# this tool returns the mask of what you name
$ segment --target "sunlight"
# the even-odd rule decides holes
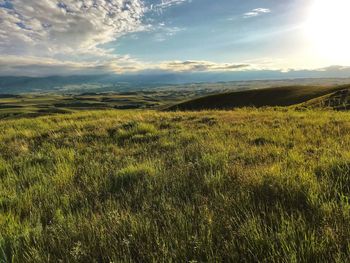
[[[350,17],[349,13],[350,7],[350,0],[315,0],[310,10],[310,14],[307,23],[306,29],[312,45],[318,53],[318,55],[334,64],[345,64],[350,65],[350,36],[349,32],[350,24]]]

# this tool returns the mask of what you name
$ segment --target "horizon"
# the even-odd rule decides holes
[[[315,70],[293,70],[289,71],[269,70],[245,71],[229,71],[211,72],[209,71],[203,72],[136,72],[119,74],[117,73],[100,73],[92,74],[88,73],[78,74],[63,74],[41,75],[0,75],[0,79],[3,83],[0,85],[7,85],[12,84],[11,79],[16,81],[20,79],[44,80],[56,78],[59,80],[79,80],[80,84],[87,83],[94,83],[116,84],[120,83],[154,85],[181,85],[207,83],[221,83],[260,82],[298,81],[319,80],[345,80],[350,79],[350,68],[346,67],[340,67],[336,66]],[[57,86],[66,85],[70,83],[62,84],[57,82]]]
[[[346,48],[350,45],[350,38],[346,32],[350,19],[346,13],[350,5],[346,0],[306,0],[290,0],[280,3],[273,0],[258,1],[252,0],[246,2],[223,0],[214,2],[207,0],[148,0],[76,1],[70,0],[49,2],[42,0],[33,1],[15,0],[0,0],[0,76],[26,76],[35,77],[115,74],[124,76],[176,74],[231,74],[238,77],[234,81],[266,79],[266,72],[275,72],[278,79],[289,78],[292,74],[295,78],[332,77],[350,77],[350,55]],[[323,22],[325,16],[331,18]]]

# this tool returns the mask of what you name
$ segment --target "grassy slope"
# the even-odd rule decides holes
[[[338,86],[332,87],[314,86],[316,87],[308,86],[290,86],[286,87],[282,87],[262,89],[251,90],[227,93],[208,96],[184,102],[169,108],[172,110],[192,110],[215,109],[228,109],[251,106],[257,107],[270,106],[289,106],[301,103],[342,89],[349,88],[349,86]]]
[[[232,112],[168,113],[124,111],[86,112],[32,119],[0,121],[0,261],[27,262],[93,262],[131,262],[171,261],[178,262],[196,261],[269,262],[344,262],[350,260],[350,176],[350,114],[338,112],[306,112],[264,110],[237,110]]]
[[[310,108],[328,108],[336,110],[349,110],[350,108],[350,89],[346,89],[338,91],[337,91],[311,100],[304,103],[299,106]]]

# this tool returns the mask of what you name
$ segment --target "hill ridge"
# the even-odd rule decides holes
[[[339,86],[288,86],[260,89],[224,93],[206,96],[183,102],[169,107],[167,110],[201,110],[222,109],[227,110],[236,108],[249,107],[281,106],[291,106],[301,104],[313,99],[315,99],[341,90],[350,89],[350,85],[341,85]]]

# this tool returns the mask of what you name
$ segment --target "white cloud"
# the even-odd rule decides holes
[[[192,2],[192,0],[160,0],[162,1],[158,4],[152,6],[151,8],[154,10],[156,10],[168,8],[173,6],[182,4],[186,2]]]
[[[218,71],[235,71],[248,69],[251,66],[247,64],[219,63],[208,61],[201,61],[189,60],[187,61],[168,61],[160,63],[158,67],[156,67],[160,70],[179,72],[197,72]]]
[[[52,71],[56,75],[68,75],[89,74],[128,73],[152,71],[183,72],[201,72],[224,71],[238,71],[251,69],[251,65],[247,64],[219,63],[207,61],[166,61],[158,63],[149,63],[136,60],[126,56],[117,57],[101,62],[86,62],[84,61],[80,62],[67,60],[63,61],[52,58],[46,58],[30,56],[22,57],[8,55],[6,56],[0,56],[0,75],[35,76],[43,76],[52,75]]]
[[[107,43],[126,33],[142,30],[143,26],[141,21],[145,11],[143,4],[140,0],[68,0],[61,1],[41,0],[13,0],[11,2],[13,9],[0,8],[0,53],[7,54],[30,54],[50,57],[56,54],[85,53],[94,52],[98,51],[98,45]]]
[[[245,69],[250,65],[242,64],[219,63],[204,61],[168,61],[157,63],[147,63],[125,56],[118,56],[114,50],[101,47],[101,45],[116,40],[125,34],[141,31],[155,31],[155,41],[162,41],[173,36],[187,29],[171,26],[161,22],[152,26],[145,24],[144,20],[146,12],[154,12],[182,4],[192,0],[163,0],[152,6],[146,6],[142,0],[12,0],[11,2],[0,0],[0,58],[0,75],[18,75],[41,76],[56,74],[64,75],[77,74],[124,73],[154,70],[178,72],[225,71],[241,70]],[[5,3],[10,5],[5,8]]]
[[[243,14],[244,17],[247,18],[255,17],[263,14],[271,13],[271,10],[267,8],[257,8],[255,9],[254,9],[248,12]]]
[[[154,29],[152,30],[156,32],[154,38],[155,41],[159,42],[163,42],[181,32],[186,30],[186,28],[175,27],[171,27],[167,26],[164,24],[160,24],[159,26],[154,28]]]
[[[165,7],[169,7],[175,5],[179,5],[185,2],[188,2],[188,0],[162,0],[161,3],[160,5],[159,3],[160,6]]]
[[[4,56],[0,56],[0,75],[3,76],[11,75],[22,76],[29,76],[38,77],[52,75],[73,75],[96,74],[109,74],[116,73],[116,74],[137,72],[142,71],[147,69],[147,65],[130,58],[127,56],[119,57],[101,62],[97,61],[89,62],[83,61],[59,60],[52,58],[30,57]]]

